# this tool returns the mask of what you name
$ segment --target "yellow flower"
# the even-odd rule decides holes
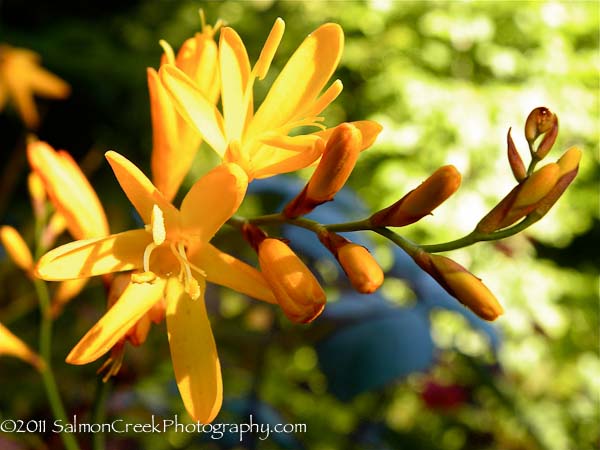
[[[185,197],[179,210],[174,207],[136,166],[118,153],[108,151],[106,156],[121,186],[147,226],[143,229],[127,231],[106,237],[72,242],[49,252],[40,259],[37,268],[37,276],[47,280],[60,280],[86,277],[121,271],[134,270],[131,280],[117,301],[75,347],[67,357],[68,363],[81,364],[92,362],[108,351],[128,333],[132,327],[157,303],[166,300],[166,314],[168,334],[176,380],[186,408],[195,421],[211,422],[219,411],[222,399],[222,384],[219,361],[204,302],[205,280],[222,284],[259,299],[275,303],[273,296],[260,273],[244,263],[221,252],[209,244],[209,240],[223,224],[237,209],[243,199],[247,185],[246,173],[236,164],[225,164],[218,166],[195,183]]]
[[[250,180],[267,177],[304,168],[316,161],[322,153],[329,133],[303,134],[291,137],[287,135],[293,130],[303,126],[313,126],[324,128],[320,114],[342,91],[342,83],[337,80],[321,93],[338,64],[342,53],[344,40],[343,31],[339,25],[330,23],[321,26],[306,38],[278,75],[258,110],[254,113],[253,100],[253,86],[256,78],[262,80],[266,75],[283,34],[285,24],[282,19],[277,18],[255,65],[251,68],[246,48],[238,34],[231,28],[223,28],[220,35],[218,52],[221,78],[221,94],[222,112],[206,98],[196,84],[182,71],[171,65],[164,65],[158,74],[182,116],[197,128],[204,139],[225,161],[238,163],[246,172]],[[362,133],[361,149],[368,147],[380,129],[379,125],[368,121],[353,123]]]
[[[16,357],[32,365],[40,371],[43,367],[43,362],[38,355],[34,352],[22,341],[3,325],[0,322],[0,355],[7,355]]]
[[[39,115],[34,102],[34,94],[50,98],[66,98],[70,92],[70,88],[68,84],[53,74],[47,71],[39,66],[39,55],[29,50],[4,45],[0,45],[0,110],[2,110],[9,97],[14,102],[21,117],[28,128],[35,129],[39,124]]]
[[[147,68],[147,74],[150,97],[153,135],[153,149],[151,159],[151,166],[154,184],[163,194],[170,202],[175,196],[192,163],[194,157],[201,142],[201,137],[196,129],[180,116],[159,79],[158,74],[153,68]],[[196,85],[208,102],[214,105],[219,97],[220,89],[217,45],[213,38],[218,26],[212,27],[203,24],[202,32],[186,40],[176,56],[167,42],[161,41],[164,51],[161,65],[170,64],[183,71]]]

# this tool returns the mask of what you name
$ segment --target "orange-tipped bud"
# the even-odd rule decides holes
[[[321,241],[332,253],[337,259],[350,281],[352,285],[358,292],[366,294],[376,291],[381,285],[384,279],[384,274],[381,268],[370,253],[366,247],[353,243],[347,239],[335,233],[330,232],[319,236]]]
[[[438,169],[418,187],[411,191],[398,201],[392,205],[374,214],[370,219],[372,226],[377,227],[393,226],[398,227],[411,224],[419,220],[430,213],[452,195],[460,187],[461,176],[457,169],[451,165],[447,165]]]
[[[555,122],[557,122],[556,116],[546,107],[537,107],[531,111],[526,120],[525,129],[525,136],[530,145],[542,134],[552,129]]]
[[[582,153],[579,149],[572,147],[564,153],[562,157],[556,162],[559,167],[559,176],[558,180],[552,189],[537,205],[533,213],[538,218],[542,218],[551,208],[562,195],[567,188],[574,179],[577,174]]]
[[[311,272],[290,247],[280,240],[272,238],[266,238],[258,244],[258,255],[260,267],[265,278],[272,290],[278,303],[286,315],[292,322],[301,323],[308,323],[318,317],[324,308],[326,300],[326,295],[319,283]]]
[[[381,285],[384,279],[384,275],[382,269],[370,253],[365,247],[356,244],[350,243],[341,247],[338,251],[337,257],[341,265],[351,282],[353,287],[359,292],[366,294],[376,291]]]
[[[355,165],[361,150],[362,138],[360,130],[351,124],[345,123],[338,126],[328,140],[321,159],[315,171],[303,191],[285,207],[283,212],[287,217],[292,218],[306,214],[311,211],[317,206],[333,199],[335,195],[345,184]]]
[[[30,273],[33,268],[33,259],[30,251],[27,245],[17,230],[10,226],[2,226],[0,229],[0,240],[6,251],[9,256],[18,267],[27,272]]]
[[[481,318],[490,321],[494,320],[503,313],[503,308],[490,290],[483,284],[481,280],[468,271],[462,266],[454,261],[444,256],[431,254],[419,250],[413,257],[419,266],[433,277],[444,289]]]
[[[517,186],[480,221],[476,228],[477,232],[488,233],[507,227],[535,210],[538,204],[554,187],[558,180],[560,171],[558,163],[550,163],[535,172]]]
[[[43,180],[46,191],[56,209],[64,216],[70,233],[77,239],[82,239],[107,236],[109,232],[106,216],[98,197],[80,168],[68,153],[64,151],[56,151],[47,144],[39,141],[28,144],[27,149],[28,159],[33,171]]]
[[[525,166],[521,157],[517,149],[511,136],[511,129],[508,130],[507,137],[507,151],[509,163],[513,174],[516,180],[520,182],[525,179],[527,175]]]
[[[557,116],[553,114],[553,124],[549,131],[546,132],[543,138],[537,148],[535,152],[535,157],[539,160],[543,159],[549,152],[553,146],[557,138],[559,129]]]
[[[30,364],[39,370],[42,370],[44,366],[43,362],[39,356],[34,352],[20,339],[11,332],[0,322],[0,355],[7,355],[16,357]]]
[[[33,211],[36,218],[41,218],[44,214],[45,209],[46,193],[42,180],[37,173],[31,172],[28,176],[27,183],[30,196],[32,204]]]

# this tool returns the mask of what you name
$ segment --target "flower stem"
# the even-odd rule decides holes
[[[50,312],[50,300],[46,284],[43,280],[35,279],[34,284],[40,305],[41,317],[39,344],[40,355],[44,363],[41,373],[51,410],[54,418],[65,423],[69,423],[64,406],[61,399],[56,381],[51,365],[52,318]],[[80,448],[72,433],[61,433],[60,436],[67,450],[79,450]]]
[[[105,422],[106,414],[106,401],[109,395],[111,384],[110,380],[103,382],[102,377],[98,377],[94,402],[94,408],[92,413],[91,424],[101,424]],[[106,447],[106,435],[102,432],[92,434],[92,446],[93,450],[104,450]]]

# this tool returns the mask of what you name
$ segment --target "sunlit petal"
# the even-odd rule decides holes
[[[177,278],[172,278],[168,281],[166,294],[167,298],[167,310],[166,314],[169,342],[176,381],[186,409],[193,419],[202,423],[210,423],[216,416],[220,409],[222,401],[222,380],[220,364],[215,343],[208,318],[203,295],[196,300],[192,300],[185,290],[181,282]],[[204,281],[200,287],[204,292]]]
[[[201,91],[187,75],[177,68],[171,65],[164,65],[159,71],[159,75],[163,84],[172,97],[173,100],[179,113],[196,127],[206,142],[222,157],[226,150],[227,146],[224,134],[223,119],[219,111],[210,101],[206,99]]]
[[[205,175],[194,184],[184,199],[181,206],[181,214],[183,230],[188,234],[203,242],[208,242],[223,224],[236,212],[244,197],[248,183],[248,178],[244,170],[236,164],[226,163],[215,168]]]
[[[110,350],[136,323],[156,303],[163,297],[165,288],[166,280],[160,278],[150,283],[130,283],[118,300],[78,343],[67,356],[66,361],[71,364],[85,364],[95,360]]]
[[[240,140],[251,104],[251,97],[245,98],[250,75],[250,66],[246,49],[240,37],[232,28],[227,27],[222,29],[219,44],[219,58],[221,70],[221,81],[222,85],[221,96],[222,101],[226,135],[228,140]]]
[[[36,275],[44,280],[57,281],[86,277],[114,272],[141,268],[143,264],[143,256],[145,248],[152,242],[152,235],[144,230],[132,230],[102,238],[98,238],[71,242],[48,252],[40,259],[36,268]]]
[[[207,244],[200,247],[195,251],[191,249],[189,257],[191,262],[196,266],[202,269],[206,273],[207,281],[228,287],[251,297],[271,303],[277,303],[271,290],[260,272],[251,266],[240,260],[228,254],[223,252],[211,245]]]
[[[165,217],[166,223],[176,223],[178,214],[176,209],[138,168],[126,158],[119,154],[113,151],[109,151],[105,155],[114,172],[117,179],[123,190],[140,215],[145,224],[149,224],[151,220],[152,210],[154,205],[158,205]]]
[[[248,136],[253,137],[268,129],[278,128],[292,120],[296,115],[298,111],[305,109],[305,105],[312,103],[328,81],[336,67],[342,54],[344,38],[342,29],[339,25],[330,23],[321,26],[305,39],[286,64],[272,86],[249,127]]]
[[[307,167],[313,163],[321,156],[324,146],[322,140],[315,141],[317,145],[302,152],[285,150],[276,148],[271,150],[267,149],[261,150],[261,158],[256,163],[256,169],[253,174],[255,178],[263,178],[294,171]],[[266,165],[261,167],[261,163]]]

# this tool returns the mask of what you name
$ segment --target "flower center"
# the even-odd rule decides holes
[[[201,276],[206,277],[205,272],[190,262],[187,257],[184,242],[180,240],[167,239],[164,217],[162,210],[155,204],[153,207],[150,225],[146,225],[146,229],[152,233],[153,241],[146,246],[143,257],[143,272],[132,275],[132,282],[152,282],[156,277],[156,273],[150,270],[150,259],[153,251],[167,243],[171,253],[179,264],[179,272],[178,277],[183,282],[185,290],[190,296],[194,300],[199,298],[201,294],[199,283],[193,275],[192,270]],[[173,274],[169,271],[165,276],[170,276]]]

